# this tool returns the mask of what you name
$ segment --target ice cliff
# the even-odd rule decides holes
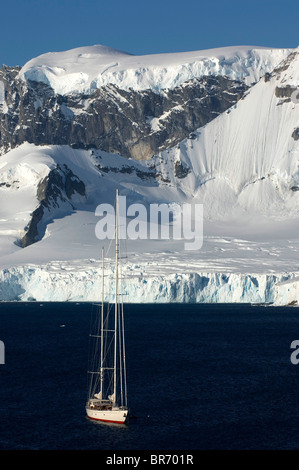
[[[249,303],[268,303],[287,304],[294,300],[296,294],[298,300],[299,285],[298,280],[287,280],[290,275],[282,274],[259,274],[208,272],[177,273],[163,274],[152,276],[147,273],[147,265],[130,265],[125,269],[122,287],[123,299],[125,303]],[[19,267],[14,267],[0,271],[0,297],[2,301],[75,301],[98,302],[101,297],[101,267],[91,263],[89,267],[70,266],[65,264],[58,267],[58,263],[52,263],[43,266],[31,265]],[[105,300],[114,301],[113,284],[113,269],[107,273],[105,280]],[[277,285],[279,281],[284,288],[277,297]],[[291,286],[292,295],[285,295],[287,286]]]

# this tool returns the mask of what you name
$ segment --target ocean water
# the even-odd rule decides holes
[[[0,303],[0,338],[5,344],[5,364],[0,366],[0,449],[14,449],[143,450],[257,449],[299,449],[298,417],[299,411],[299,366],[291,363],[291,342],[299,338],[299,309],[240,305],[125,305],[128,379],[128,401],[133,417],[127,426],[101,424],[89,421],[85,415],[85,404],[87,393],[88,338],[92,306],[86,303]]]

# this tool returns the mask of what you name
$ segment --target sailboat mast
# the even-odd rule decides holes
[[[113,305],[109,307],[105,318],[104,305],[104,249],[102,249],[102,304],[101,315],[98,307],[97,311],[96,334],[91,336],[97,338],[96,343],[96,350],[92,358],[92,366],[96,365],[97,370],[91,373],[90,389],[86,406],[86,411],[88,418],[97,421],[124,424],[127,420],[129,416],[129,410],[127,406],[127,398],[125,356],[124,331],[123,300],[120,296],[123,290],[123,285],[121,284],[122,274],[120,258],[119,229],[119,194],[117,188],[116,192],[115,217],[115,303],[114,320],[113,317]],[[100,389],[99,393],[94,393],[98,388],[100,380]],[[100,351],[98,342],[101,337],[101,346]],[[101,316],[101,325],[98,324]],[[123,393],[126,397],[123,401]],[[106,375],[106,370],[110,371]]]
[[[114,386],[113,399],[113,403],[116,404],[116,383],[117,361],[117,340],[118,318],[118,256],[119,252],[118,235],[118,187],[116,193],[116,203],[115,226],[115,244],[116,242],[115,249],[115,331],[114,354]]]
[[[101,316],[101,345],[100,366],[100,394],[101,400],[103,397],[103,384],[104,380],[103,361],[103,341],[104,321],[104,248],[102,248],[102,295]]]

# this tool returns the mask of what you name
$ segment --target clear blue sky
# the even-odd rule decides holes
[[[235,0],[222,1],[217,0],[142,0],[11,0],[0,3],[1,26],[0,31],[0,64],[15,65],[22,65],[32,58],[49,51],[59,51],[87,45],[102,44],[134,54],[142,54],[189,51],[232,45],[252,45],[293,48],[299,46],[299,34],[298,21],[299,5],[298,0],[253,0],[249,1]]]

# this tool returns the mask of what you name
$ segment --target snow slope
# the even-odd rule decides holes
[[[80,93],[91,93],[96,89],[108,84],[113,84],[123,89],[143,90],[148,89],[158,92],[164,89],[171,89],[182,84],[187,81],[205,75],[224,75],[232,79],[243,81],[250,85],[272,69],[291,52],[291,49],[274,49],[251,46],[226,47],[208,50],[177,53],[135,56],[100,45],[82,47],[61,52],[50,52],[32,59],[23,66],[19,74],[20,79],[40,81],[49,85],[59,94]]]
[[[129,205],[133,202],[173,202],[182,203],[192,200],[189,193],[184,193],[180,187],[154,180],[141,181],[134,170],[147,170],[151,162],[138,162],[101,152],[97,155],[81,150],[74,150],[67,147],[36,147],[31,144],[25,144],[5,155],[2,165],[0,182],[9,182],[10,186],[0,185],[0,198],[4,203],[0,209],[0,243],[1,249],[0,296],[1,300],[97,300],[101,268],[98,257],[103,243],[108,254],[106,271],[112,275],[106,279],[108,288],[113,272],[113,259],[110,240],[100,241],[95,237],[95,226],[99,219],[95,215],[95,207],[102,202],[113,203],[115,190],[118,185],[121,195],[127,195]],[[127,281],[125,302],[273,302],[275,298],[275,283],[290,279],[299,274],[298,255],[299,251],[298,220],[285,214],[283,222],[256,214],[235,215],[232,210],[229,219],[204,221],[204,242],[201,250],[189,251],[184,250],[184,240],[126,240],[127,261],[124,267]],[[57,164],[65,163],[75,175],[84,178],[88,196],[85,203],[79,202],[72,213],[54,219],[48,226],[46,236],[40,241],[23,249],[15,244],[38,202],[34,193],[36,181],[41,179]],[[111,172],[98,171],[96,167],[100,160],[104,167],[110,165]],[[129,173],[119,171],[129,164],[133,170]],[[13,212],[18,206],[18,214]],[[170,169],[173,162],[169,161]]]
[[[192,170],[180,184],[183,191],[202,201],[210,218],[221,219],[234,210],[236,214],[246,212],[250,214],[260,213],[282,219],[285,215],[299,217],[299,141],[292,135],[299,125],[299,103],[277,96],[277,89],[299,85],[299,51],[286,71],[274,74],[266,81],[262,79],[247,92],[246,96],[233,107],[193,134],[193,139],[186,139],[178,147],[162,153],[162,160],[170,159],[179,161]]]

